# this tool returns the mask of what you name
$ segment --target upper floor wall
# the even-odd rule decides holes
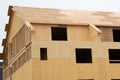
[[[93,25],[78,25],[80,26],[76,25],[70,25],[66,26],[62,25],[45,25],[37,24],[33,24],[35,32],[34,30],[34,33],[32,35],[32,41],[38,42],[39,41],[88,41],[95,42],[99,41],[99,37],[100,31],[98,28]]]
[[[120,37],[119,39],[120,33],[120,27],[113,27],[109,26],[111,27],[98,26],[97,26],[102,32],[102,34],[100,36],[101,42],[120,42]]]
[[[64,25],[66,26],[62,25],[63,26],[59,25],[49,25],[37,24],[33,24],[35,31],[32,36],[33,36],[32,39],[32,40],[36,42],[39,41],[81,41],[79,42],[83,41],[98,42],[120,42],[120,38],[117,36],[120,36],[120,28],[118,27],[108,27],[107,25],[107,27],[91,25],[92,24],[88,25]],[[60,40],[60,37],[63,37],[63,39],[61,38]]]

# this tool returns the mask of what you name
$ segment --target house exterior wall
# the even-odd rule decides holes
[[[89,30],[89,26],[63,26],[59,25],[61,26],[57,25],[32,25],[35,27],[35,31],[34,35],[32,39],[34,39],[32,40],[37,42],[38,41],[52,41],[51,38],[51,27],[66,27],[68,32],[67,33],[68,37],[69,35],[68,41],[90,41],[90,37],[89,32],[90,34]]]
[[[10,80],[11,77],[12,79],[13,80],[57,80],[70,80],[85,79],[104,80],[119,79],[120,77],[120,66],[119,64],[115,64],[109,63],[108,50],[109,49],[120,49],[119,43],[117,41],[116,43],[112,42],[99,42],[98,38],[99,36],[97,32],[92,28],[89,26],[61,26],[61,27],[65,27],[67,28],[68,40],[66,41],[52,41],[51,36],[51,27],[59,27],[58,25],[37,25],[33,24],[34,28],[35,31],[31,33],[31,50],[31,56],[30,60],[26,61],[23,65],[18,68],[17,69],[13,74],[4,80]],[[90,48],[92,51],[92,63],[76,63],[75,49],[77,48]],[[40,48],[47,48],[47,52],[48,60],[44,61],[40,60]],[[26,57],[25,57],[21,59],[23,62]],[[17,65],[21,62],[16,62],[19,63],[15,65]],[[29,36],[28,38],[28,43],[29,41]],[[9,72],[7,73],[10,73],[10,69]],[[19,58],[18,61],[20,61]],[[24,49],[25,50],[28,48]]]
[[[81,27],[75,26],[65,26],[67,27],[68,39],[67,41],[52,41],[51,38],[51,26],[53,27],[54,25],[33,25],[35,29],[35,31],[32,35],[32,59],[33,79],[37,80],[41,79],[42,80],[70,80],[85,79],[104,80],[119,79],[120,77],[120,66],[119,64],[115,64],[109,63],[108,50],[109,49],[119,49],[120,47],[119,43],[109,42],[96,42],[91,41],[89,31],[89,26],[84,27],[80,26]],[[91,63],[76,63],[75,50],[75,48],[91,48],[92,50],[92,58],[93,62]],[[48,52],[48,60],[44,61],[40,60],[40,48],[47,48]],[[93,32],[94,34],[94,31]]]
[[[18,17],[14,14],[12,17],[12,19],[10,23],[10,27],[11,27],[8,37],[8,40],[6,46],[4,55],[5,54],[7,54],[7,57],[6,55],[4,59],[3,70],[3,80],[28,80],[32,79],[31,76],[32,78],[31,74],[32,76],[32,68],[31,70],[32,65],[30,64],[32,64],[31,57],[31,34],[29,29],[25,23],[23,23],[23,21]],[[25,75],[26,74],[28,75]],[[23,76],[25,77],[22,77]]]
[[[12,39],[21,27],[23,26],[24,22],[23,20],[18,17],[19,16],[15,14],[17,13],[12,13],[13,17],[12,15],[10,22],[10,25],[8,25],[12,28],[9,30],[8,42]]]
[[[32,61],[30,60],[28,61],[16,71],[12,74],[12,80],[32,80]]]
[[[33,23],[32,25],[35,31],[31,31],[22,19],[13,11],[9,25],[11,27],[7,38],[7,42],[5,46],[5,54],[7,55],[4,59],[4,63],[7,63],[7,65],[4,64],[3,69],[3,75],[4,80],[76,80],[85,79],[103,80],[120,79],[120,64],[118,63],[109,63],[109,60],[108,49],[120,49],[120,45],[119,42],[113,42],[112,31],[113,28],[109,27],[108,28],[102,27],[98,27],[98,28],[92,25],[74,25],[76,22],[72,25],[73,24],[61,25],[54,25],[54,23],[49,24],[49,23],[43,24],[45,23],[39,24],[41,23]],[[76,59],[75,50],[77,48],[88,48],[92,50],[92,63],[76,63]],[[66,27],[67,29],[67,41],[53,41],[51,35],[51,27]],[[41,57],[40,52],[40,48],[47,48],[47,55],[48,59],[46,60],[41,60],[40,57]],[[99,28],[103,32],[101,33],[99,32]],[[32,20],[31,16],[27,17],[30,19]],[[33,20],[34,21],[38,19]],[[42,21],[45,22],[45,20]],[[37,18],[39,17],[34,17]]]

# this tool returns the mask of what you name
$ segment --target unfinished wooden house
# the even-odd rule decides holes
[[[7,32],[6,37],[3,41],[4,50],[3,51],[4,56],[3,71],[3,79],[6,80],[120,80],[120,13],[105,12],[74,10],[46,9],[48,8],[32,8],[28,7],[10,6],[9,9],[8,14],[10,18],[9,17],[9,22],[10,23],[6,24],[5,31]]]

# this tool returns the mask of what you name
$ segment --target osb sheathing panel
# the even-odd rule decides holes
[[[72,10],[56,9],[49,9],[41,8],[37,8],[23,7],[15,6],[11,9],[14,11],[24,20],[26,20],[33,23],[44,23],[51,24],[49,23],[54,24],[74,24],[87,23],[87,24],[89,23],[101,25],[118,25],[119,27],[120,19],[120,13],[105,12],[93,11],[76,10]]]
[[[33,71],[33,77],[37,78],[35,79],[37,80],[41,79],[46,80],[73,80],[87,78],[87,79],[104,80],[109,80],[115,78],[120,78],[120,65],[118,64],[110,64],[109,62],[108,53],[108,49],[119,49],[120,47],[119,43],[105,42],[101,43],[93,42],[80,42],[76,41],[68,42],[59,42],[49,41],[47,42],[39,41],[36,43],[37,42],[32,42],[32,47],[33,65],[32,63]],[[82,63],[84,64],[80,64],[76,63],[75,54],[75,48],[91,48],[92,50],[92,55],[93,63],[88,64]],[[43,47],[47,48],[48,52],[48,60],[44,61],[41,61],[40,58],[40,48],[41,48]]]
[[[34,25],[35,32],[31,35],[33,35],[32,38],[32,40],[37,42],[38,41],[51,41],[52,40],[51,37],[51,27],[66,27],[67,29],[67,33],[68,41],[89,41],[90,39],[89,30],[89,26],[66,26],[52,25],[35,25],[34,23],[33,27]]]
[[[113,27],[98,27],[102,32],[102,33],[100,37],[102,42],[113,42],[113,29],[119,29],[120,31],[120,28],[116,27],[117,28]]]
[[[51,30],[49,25],[33,25],[35,26],[34,29],[35,30],[33,34],[32,32],[33,37],[32,35],[32,40],[39,41],[50,41],[51,39]]]
[[[5,79],[6,80],[10,80],[10,76],[9,78]]]
[[[3,80],[8,79],[9,78],[10,68],[8,67],[4,69],[6,70],[3,71]]]
[[[89,26],[89,29],[90,41],[98,42],[99,40],[99,34],[98,33],[93,27]],[[88,34],[87,33],[87,35],[88,35]]]
[[[101,36],[100,37],[102,42],[112,42],[113,41],[113,37],[112,28],[108,27],[110,28],[102,27],[98,27],[102,32]]]
[[[9,77],[5,79],[3,77],[3,80],[10,80],[10,77]]]
[[[30,60],[27,62],[22,66],[15,72],[12,74],[12,80],[32,80],[32,61]]]
[[[72,60],[65,58],[64,59],[60,58],[49,58],[49,61],[44,61],[42,62],[41,60],[41,63],[39,58],[34,58],[33,61],[33,75],[34,73],[33,77],[37,79],[35,80],[41,80],[39,79],[44,80],[65,80],[70,79],[71,80],[75,80],[75,77],[73,76],[76,76],[74,68],[75,70],[75,65],[73,65],[73,61],[75,60],[70,59]],[[39,62],[38,66],[37,64],[36,66],[35,62]],[[64,63],[67,62],[67,63],[68,64]],[[40,74],[35,74],[38,73]],[[69,62],[66,61],[68,61],[69,60]],[[67,64],[65,65],[63,64]],[[36,67],[37,65],[37,69]],[[49,69],[48,67],[49,65]],[[72,66],[69,66],[70,65]],[[71,69],[72,68],[74,69]]]
[[[110,67],[108,68],[109,72],[109,75],[114,79],[120,79],[120,64],[113,65],[115,64],[110,64]],[[117,73],[118,75],[119,76],[116,75]],[[118,69],[119,69],[119,70],[118,71]]]
[[[29,44],[31,40],[31,36],[30,32],[26,26],[24,26],[17,32],[16,36],[13,36],[15,37],[11,40],[11,44],[9,41],[8,48],[8,52],[10,59],[9,57],[9,62],[10,62],[14,59],[16,55],[21,54],[19,53],[24,47],[25,49],[25,46]],[[20,37],[21,35],[22,37],[23,38]],[[11,53],[12,53],[12,54],[11,55]]]
[[[18,17],[15,12],[14,14],[13,12],[13,15],[11,21],[9,25],[10,25],[10,29],[9,32],[10,30],[8,37],[8,41],[12,39],[21,27],[23,26],[24,22],[19,18]]]
[[[89,30],[89,26],[67,26],[68,40],[69,41],[89,41],[90,39]]]

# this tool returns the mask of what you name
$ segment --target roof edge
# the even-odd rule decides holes
[[[120,25],[107,25],[97,24],[93,24],[97,27],[119,27],[120,29]]]
[[[5,26],[5,30],[3,31],[8,31],[9,24],[6,24]]]
[[[2,44],[2,46],[5,46],[6,44],[6,39],[3,39]]]
[[[3,53],[0,53],[0,60],[3,60],[4,56]]]
[[[88,23],[78,23],[74,24],[66,23],[67,24],[59,23],[39,23],[31,22],[31,24],[37,24],[50,25],[64,25],[62,26],[66,25],[67,27],[67,25],[72,26],[88,26],[90,24]]]
[[[2,40],[2,46],[6,47],[5,46],[7,42],[8,36],[8,35],[10,27],[10,25],[9,25],[11,21],[11,18],[13,10],[12,11],[13,6],[10,5],[8,9],[8,13],[9,19],[8,23],[5,25],[6,37],[6,38]],[[4,47],[3,49],[3,54],[4,52]]]
[[[12,12],[12,10],[13,6],[11,4],[8,9],[8,16],[11,16]]]

